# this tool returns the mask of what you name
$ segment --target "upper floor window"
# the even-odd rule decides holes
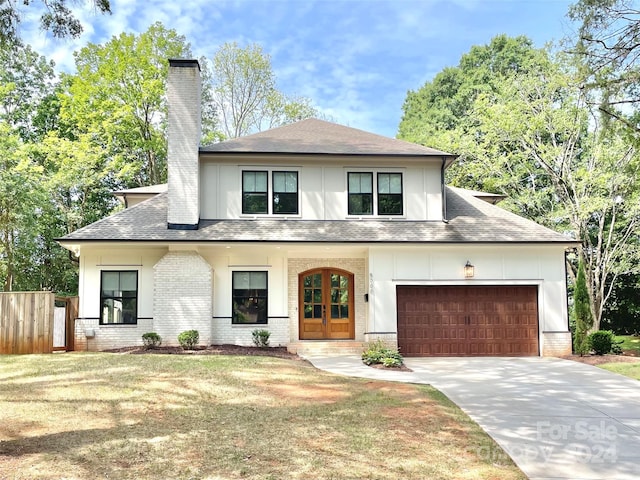
[[[274,214],[298,214],[298,173],[290,171],[273,171],[273,205],[272,210]]]
[[[378,191],[378,197],[377,202],[379,215],[403,215],[402,182],[402,174],[398,173],[377,173]]]
[[[272,171],[271,185],[269,182],[269,171],[242,171],[242,214],[265,214],[294,215],[298,214],[299,205],[298,182],[298,171]],[[269,202],[269,194],[271,190],[271,202]]]
[[[348,215],[403,215],[403,196],[402,173],[382,172],[377,172],[377,178],[376,189],[373,188],[373,172],[348,172]]]
[[[264,171],[242,171],[242,212],[245,214],[268,214],[268,172]]]
[[[138,292],[137,281],[138,271],[101,271],[101,286],[100,303],[101,307],[100,316],[100,324],[137,324],[137,310]]]
[[[348,215],[373,215],[373,173],[348,172]]]

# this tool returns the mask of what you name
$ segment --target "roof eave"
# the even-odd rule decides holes
[[[427,157],[439,158],[440,159],[444,157],[456,160],[460,155],[444,152],[422,153],[392,153],[360,152],[298,152],[266,151],[244,150],[207,150],[206,147],[201,147],[198,151],[201,155],[262,155],[269,156],[276,155],[297,156],[295,157],[304,156],[341,157],[414,157],[418,158]]]
[[[476,241],[426,241],[382,240],[378,241],[346,240],[265,240],[254,239],[252,240],[238,239],[226,239],[214,240],[192,239],[76,239],[70,239],[64,237],[53,239],[64,247],[84,243],[154,243],[177,244],[185,243],[220,244],[240,243],[245,244],[252,243],[265,244],[263,243],[282,244],[356,244],[365,245],[369,244],[382,245],[386,244],[395,245],[401,244],[412,245],[447,245],[464,244],[493,245],[558,245],[575,246],[581,243],[577,241],[567,240],[553,240],[531,241],[524,240]]]

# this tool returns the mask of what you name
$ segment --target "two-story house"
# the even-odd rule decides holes
[[[363,342],[381,338],[399,346],[403,355],[557,355],[571,352],[566,295],[565,249],[575,243],[557,233],[495,206],[495,196],[445,186],[444,173],[456,156],[421,146],[314,119],[200,148],[200,72],[196,60],[171,60],[168,82],[168,185],[118,192],[129,208],[63,237],[60,243],[80,256],[79,317],[76,321],[76,347],[96,350],[141,344],[141,334],[154,331],[162,336],[164,345],[176,344],[179,332],[197,328],[202,344],[252,344],[252,330],[265,328],[271,332],[271,345],[287,345],[292,351],[307,352],[310,346],[361,348]]]

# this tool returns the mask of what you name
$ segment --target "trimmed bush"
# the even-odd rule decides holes
[[[252,330],[252,337],[254,345],[259,348],[265,348],[269,346],[270,331],[264,329]]]
[[[366,349],[362,352],[362,361],[367,365],[381,364],[386,367],[401,367],[403,364],[403,358],[397,349],[388,348],[386,344],[380,339],[368,344]]]
[[[615,338],[613,332],[609,330],[602,330],[591,333],[588,337],[589,348],[597,355],[602,355],[610,353],[615,342]]]
[[[199,332],[196,330],[189,330],[181,332],[178,336],[178,341],[181,347],[186,350],[193,350],[198,343],[199,339]]]
[[[161,336],[154,332],[149,332],[142,335],[143,344],[146,349],[153,349],[161,345],[162,341]]]

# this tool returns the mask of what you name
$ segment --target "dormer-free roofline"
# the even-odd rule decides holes
[[[313,118],[309,118],[295,123],[199,148],[201,154],[230,153],[286,155],[285,154],[307,155],[340,156],[386,156],[407,158],[412,157],[446,158],[456,159],[455,155],[435,149],[393,138],[383,136],[346,126]]]

